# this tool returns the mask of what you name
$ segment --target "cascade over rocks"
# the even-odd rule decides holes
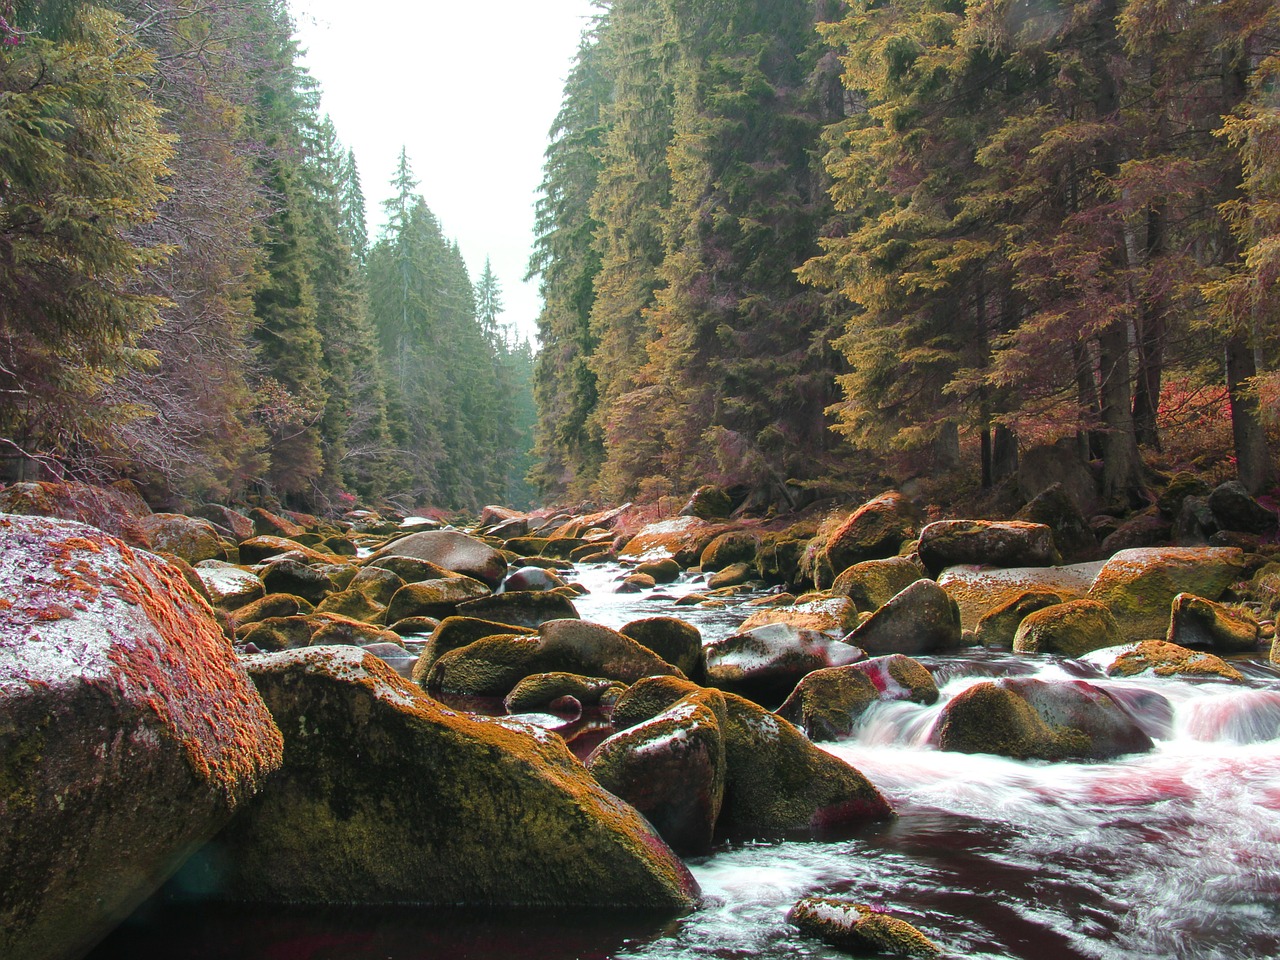
[[[154,890],[193,851],[225,823],[281,762],[281,736],[208,608],[173,567],[94,528],[63,520],[0,515],[0,811],[0,847],[7,852],[0,880],[0,956],[40,960],[80,956]]]
[[[697,883],[647,822],[630,807],[602,789],[555,735],[522,731],[446,709],[371,655],[350,647],[318,647],[307,650],[249,658],[248,669],[285,736],[285,764],[259,798],[236,818],[192,869],[192,883],[208,883],[225,898],[271,902],[645,908],[676,912],[691,909],[698,897]]]
[[[935,704],[940,694],[932,675],[921,663],[906,656],[895,654],[842,666],[816,670],[803,678],[776,713],[802,729],[811,740],[838,740],[849,736],[863,712],[874,702],[904,700],[926,705]]]

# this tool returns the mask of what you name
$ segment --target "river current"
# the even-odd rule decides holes
[[[1151,678],[1111,681],[1091,663],[976,651],[945,658],[920,658],[934,672],[944,702],[977,682],[1006,674],[1091,680],[1144,707],[1138,719],[1157,743],[1154,751],[1106,762],[1050,763],[938,752],[926,743],[940,706],[881,703],[865,714],[852,739],[823,747],[858,768],[888,797],[900,816],[843,841],[750,843],[728,847],[689,863],[705,895],[701,909],[676,921],[592,913],[454,914],[404,908],[354,911],[149,904],[91,954],[90,960],[500,960],[726,960],[847,957],[840,951],[800,936],[784,919],[789,907],[804,895],[838,895],[876,904],[913,923],[953,957],[1034,960],[1233,960],[1280,957],[1280,673],[1262,661],[1235,662],[1247,675],[1247,685]],[[619,567],[579,568],[577,578],[591,591],[576,602],[582,618],[616,627],[643,616],[676,615],[699,626],[705,642],[730,634],[748,611],[736,606],[713,610],[674,602],[701,585],[692,578],[639,595],[614,593]]]

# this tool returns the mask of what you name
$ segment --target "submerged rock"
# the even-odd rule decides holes
[[[797,902],[787,914],[787,921],[802,932],[832,945],[859,955],[880,955],[927,960],[943,956],[940,949],[913,925],[869,905],[828,897],[808,897]]]
[[[693,877],[643,818],[596,783],[557,736],[461,715],[436,703],[373,656],[354,648],[316,648],[248,659],[249,671],[285,735],[285,764],[262,795],[233,822],[192,869],[191,883],[208,882],[225,898],[273,902],[517,906],[587,906],[690,910],[699,894]]]
[[[281,736],[208,608],[173,567],[89,527],[65,521],[0,515],[0,848],[6,852],[0,882],[0,957],[30,960],[77,957],[125,917],[250,797],[281,760]]]
[[[838,740],[849,736],[861,715],[875,702],[905,700],[925,705],[937,703],[939,691],[930,672],[917,661],[902,655],[890,655],[839,667],[817,670],[804,677],[777,713],[801,728],[811,740]]]

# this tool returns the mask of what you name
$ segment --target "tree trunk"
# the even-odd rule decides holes
[[[992,449],[992,475],[994,483],[998,483],[1014,475],[1018,469],[1019,462],[1017,436],[1013,430],[999,423],[994,429]]]
[[[1161,388],[1164,344],[1167,326],[1165,301],[1162,296],[1147,292],[1142,294],[1136,334],[1137,356],[1136,382],[1133,403],[1134,426],[1138,443],[1158,451],[1160,447],[1157,419]],[[1145,263],[1149,264],[1164,252],[1164,204],[1155,204],[1148,213]]]
[[[1238,478],[1250,493],[1257,494],[1270,489],[1276,482],[1275,464],[1271,461],[1257,395],[1250,382],[1257,373],[1254,352],[1243,335],[1234,335],[1228,339],[1226,347],[1226,374],[1232,422],[1232,428]]]
[[[1101,438],[1103,449],[1103,471],[1102,494],[1104,502],[1132,506],[1141,502],[1144,485],[1142,477],[1142,463],[1136,439],[1131,403],[1131,384],[1128,357],[1128,331],[1122,323],[1114,323],[1099,334],[1098,339],[1102,377],[1101,392],[1101,417],[1104,427]]]
[[[1081,417],[1091,424],[1096,423],[1100,416],[1098,390],[1089,349],[1086,344],[1077,344],[1072,347],[1076,373],[1077,400],[1081,413]],[[1086,463],[1091,460],[1101,458],[1103,453],[1098,433],[1092,426],[1088,429],[1077,431],[1077,444],[1081,461]]]

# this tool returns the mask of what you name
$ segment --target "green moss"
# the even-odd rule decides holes
[[[42,727],[19,736],[16,730],[11,728],[0,735],[0,806],[11,816],[22,810],[34,810],[36,801],[35,785],[39,782],[36,773],[42,763],[45,746],[45,735]]]

